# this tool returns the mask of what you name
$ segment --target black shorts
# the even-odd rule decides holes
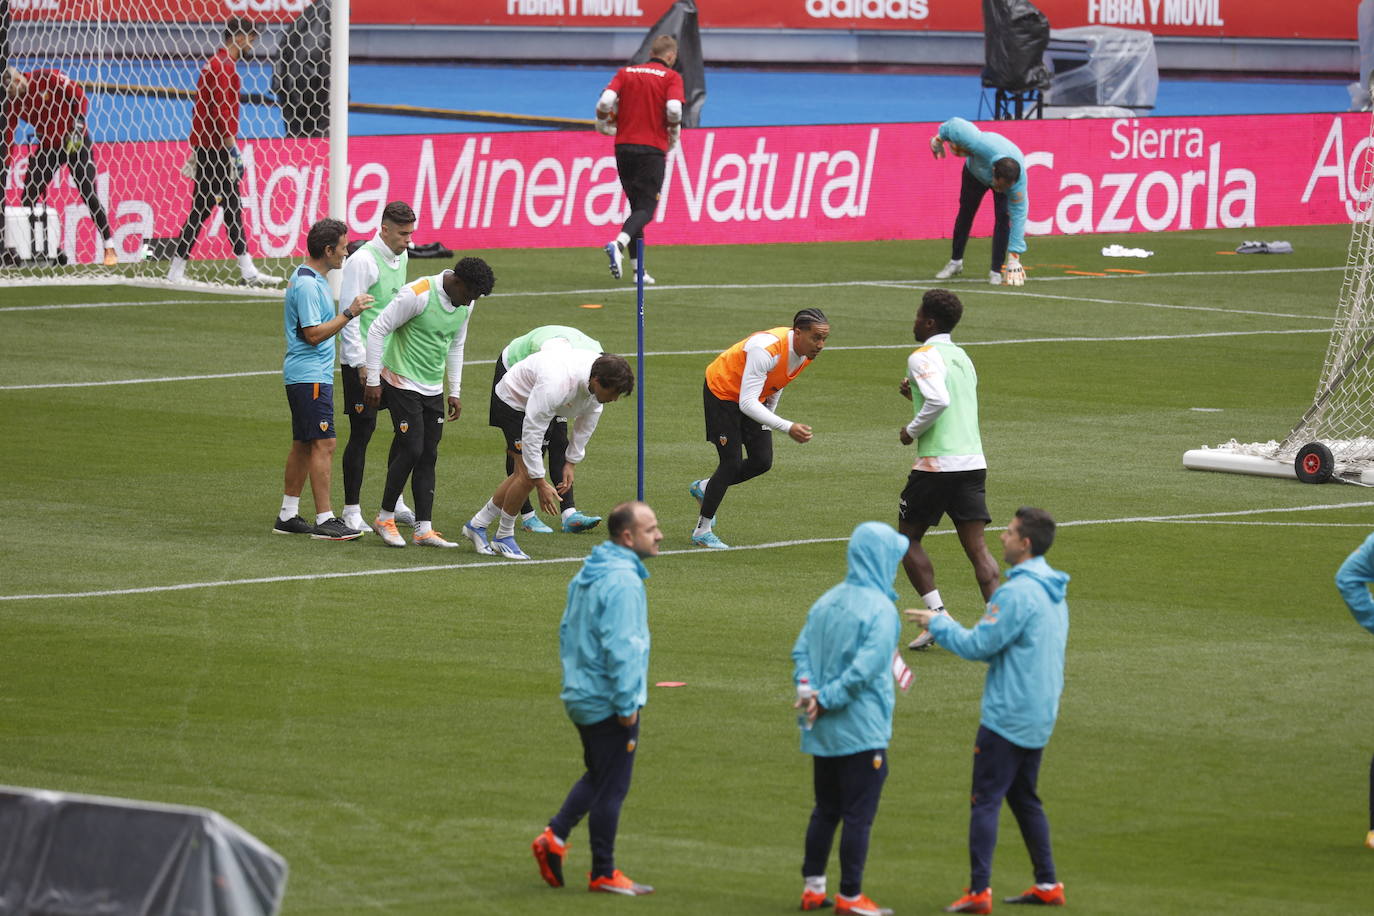
[[[365,402],[364,395],[365,386],[359,376],[360,369],[341,364],[340,371],[342,382],[342,401],[340,408],[351,418],[359,418],[375,420],[378,408],[369,407]]]
[[[294,441],[310,441],[318,439],[336,438],[333,416],[332,384],[296,383],[285,386],[292,419],[292,437]]]
[[[508,371],[503,359],[504,351],[496,357],[490,397],[488,426],[503,428],[506,417],[505,412],[514,410],[498,397],[495,389]]]
[[[443,394],[427,395],[413,390],[396,387],[382,379],[382,393],[381,406],[392,413],[393,425],[406,432],[411,423],[421,424],[432,423],[442,425],[446,416],[446,402]]]
[[[706,441],[723,448],[733,442],[746,443],[765,435],[771,435],[772,429],[753,421],[744,415],[737,401],[723,400],[714,395],[707,384],[703,382],[703,404]]]
[[[523,427],[526,416],[525,412],[515,409],[493,393],[489,413],[489,425],[501,429],[505,437],[507,451],[518,459],[522,449]]]
[[[986,469],[963,471],[933,472],[914,470],[910,472],[906,486],[901,494],[898,516],[902,522],[929,527],[936,525],[946,513],[954,523],[973,521],[991,522],[986,504],[985,491]]]

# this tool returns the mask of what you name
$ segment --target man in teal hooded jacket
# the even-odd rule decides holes
[[[892,582],[909,540],[885,524],[869,521],[856,527],[848,544],[846,578],[814,603],[792,652],[794,679],[799,688],[805,683],[813,693],[806,695],[799,689],[798,708],[804,708],[806,727],[802,733],[801,750],[813,755],[814,806],[806,835],[801,909],[827,908],[825,872],[837,826],[844,823],[840,846],[841,879],[839,896],[834,900],[835,913],[874,916],[892,912],[879,907],[860,891],[870,831],[888,769],[886,750],[891,739],[894,702],[892,667],[901,629]]]
[[[929,144],[936,160],[946,156],[946,144],[955,155],[967,159],[961,173],[959,209],[953,229],[951,259],[936,275],[936,279],[944,280],[962,273],[965,247],[983,197],[992,190],[994,203],[994,221],[992,253],[989,281],[993,284],[1024,285],[1025,273],[1019,257],[1026,251],[1025,228],[1028,212],[1027,181],[1025,157],[1012,141],[998,133],[982,130],[966,120],[956,117],[943,122]]]
[[[990,913],[993,902],[989,882],[1001,804],[1005,797],[1016,818],[1031,857],[1036,883],[1021,895],[1005,898],[1008,903],[1064,905],[1064,886],[1056,880],[1048,824],[1036,787],[1042,755],[1055,724],[1062,687],[1069,614],[1065,598],[1069,575],[1051,568],[1042,557],[1054,541],[1055,522],[1043,509],[1021,507],[1001,536],[1005,562],[1010,566],[1006,582],[992,594],[980,623],[968,630],[944,613],[924,609],[906,611],[907,618],[929,629],[943,647],[965,659],[989,663],[983,694],[980,725],[975,744],[969,837],[971,876],[967,894],[946,908],[947,912]]]
[[[593,857],[588,890],[637,896],[652,893],[654,888],[631,881],[614,865],[614,847],[620,809],[629,788],[639,733],[639,710],[646,702],[650,638],[644,581],[649,575],[641,560],[657,554],[662,537],[654,511],[645,503],[629,502],[616,506],[608,516],[608,541],[597,546],[569,584],[566,607],[560,626],[560,654],[563,673],[561,699],[580,736],[586,770],[571,788],[561,808],[531,845],[543,879],[553,887],[563,887],[563,862],[570,832],[587,815]]]

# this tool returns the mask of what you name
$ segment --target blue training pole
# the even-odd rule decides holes
[[[637,367],[636,371],[637,409],[637,499],[642,502],[645,500],[645,422],[644,418],[645,390],[644,359],[644,242],[642,237],[636,241],[637,266]]]

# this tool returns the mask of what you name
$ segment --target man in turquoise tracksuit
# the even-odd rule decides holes
[[[629,788],[639,733],[639,711],[646,701],[650,639],[644,581],[649,575],[641,559],[656,555],[662,537],[654,511],[644,503],[628,502],[614,507],[608,518],[609,541],[597,546],[571,581],[559,633],[563,681],[561,699],[580,736],[586,770],[567,795],[560,810],[531,845],[543,879],[553,887],[562,887],[568,834],[587,815],[593,858],[588,890],[637,896],[652,893],[654,888],[632,881],[614,866],[614,847],[620,809]]]
[[[799,708],[803,707],[807,729],[802,732],[801,750],[813,755],[815,803],[806,835],[801,909],[809,910],[827,907],[825,871],[837,825],[845,823],[840,845],[841,889],[834,902],[836,913],[874,916],[892,912],[877,906],[860,891],[870,831],[888,769],[886,751],[891,737],[894,700],[892,666],[901,628],[892,583],[908,540],[884,523],[866,522],[855,528],[848,545],[846,579],[826,592],[812,607],[792,652]]]
[[[1372,534],[1342,564],[1336,576],[1336,584],[1347,606],[1358,623],[1374,634],[1374,601],[1371,597],[1369,586],[1374,582],[1374,534]],[[1370,828],[1365,840],[1365,845],[1374,850],[1374,759],[1372,759],[1370,773]]]
[[[1035,789],[1043,751],[1051,736],[1062,691],[1068,612],[1065,596],[1069,576],[1050,567],[1042,557],[1054,540],[1055,522],[1045,510],[1022,506],[1001,536],[1008,570],[1007,581],[992,594],[981,622],[967,630],[946,614],[925,609],[906,611],[908,618],[931,630],[941,646],[965,659],[988,662],[973,768],[972,808],[969,832],[971,878],[967,894],[946,908],[946,912],[991,913],[992,902],[989,880],[1002,800],[1006,797],[1029,850],[1037,883],[1018,897],[1005,898],[1008,903],[1064,905],[1064,888],[1056,879],[1048,823]]]
[[[1025,273],[1018,256],[1026,251],[1024,235],[1028,209],[1026,166],[1021,150],[1006,137],[992,131],[982,131],[963,118],[951,118],[942,124],[929,144],[936,159],[944,158],[946,142],[954,154],[967,160],[962,171],[959,210],[954,227],[951,259],[935,278],[943,280],[962,273],[964,252],[976,213],[987,191],[993,191],[995,215],[992,254],[989,282],[993,284],[1024,285]]]

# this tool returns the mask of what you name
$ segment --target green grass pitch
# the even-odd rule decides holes
[[[280,300],[146,288],[0,288],[5,377],[0,385],[0,510],[0,783],[203,806],[222,811],[289,859],[285,914],[605,913],[778,913],[796,910],[811,769],[797,748],[788,653],[810,603],[844,574],[844,539],[860,520],[890,520],[913,453],[896,441],[911,407],[897,395],[917,300],[947,256],[947,242],[653,249],[647,311],[647,494],[668,535],[648,581],[653,645],[650,681],[686,681],[685,688],[650,690],[636,778],[621,819],[618,863],[659,893],[631,903],[543,885],[527,848],[581,769],[577,739],[558,702],[557,629],[567,579],[602,533],[521,537],[537,563],[496,562],[459,550],[384,549],[375,535],[344,544],[270,536],[290,434],[281,378]],[[1362,848],[1374,715],[1369,692],[1374,640],[1353,623],[1331,584],[1335,568],[1369,531],[1374,497],[1365,489],[1184,471],[1180,455],[1198,445],[1280,438],[1311,402],[1343,276],[1349,227],[1033,239],[1024,290],[983,284],[987,239],[970,243],[968,276],[952,282],[967,307],[956,336],[976,361],[994,525],[1025,503],[1048,507],[1063,525],[1049,560],[1072,575],[1066,690],[1041,780],[1069,905],[1078,913],[1365,913],[1374,899],[1374,853]],[[937,913],[967,882],[967,795],[983,668],[937,650],[911,657],[917,682],[898,702],[890,774],[873,836],[864,890],[900,914]],[[485,425],[492,361],[507,340],[539,324],[572,323],[621,353],[635,350],[633,288],[610,281],[599,251],[485,251],[499,282],[471,319],[462,420],[448,426],[440,455],[435,525],[453,537],[502,476],[499,434]],[[737,551],[692,550],[689,481],[715,466],[700,415],[701,372],[714,354],[752,331],[788,322],[800,306],[821,306],[833,320],[829,349],[783,396],[779,411],[816,429],[808,446],[778,439],[773,472],[728,494],[716,529]],[[576,480],[580,507],[599,514],[635,491],[635,408],[609,404]],[[972,573],[947,525],[927,541],[947,605],[966,624],[981,613]],[[1007,813],[992,880],[999,898],[1031,883],[1028,859]],[[363,506],[375,513],[389,433],[384,420],[372,448]],[[1293,241],[1292,256],[1222,256],[1255,234]],[[1147,261],[1105,259],[1098,251],[1113,242],[1155,250]],[[581,876],[589,855],[584,826],[573,835],[569,872]],[[919,601],[899,573],[903,605]],[[445,265],[415,260],[413,277]]]

